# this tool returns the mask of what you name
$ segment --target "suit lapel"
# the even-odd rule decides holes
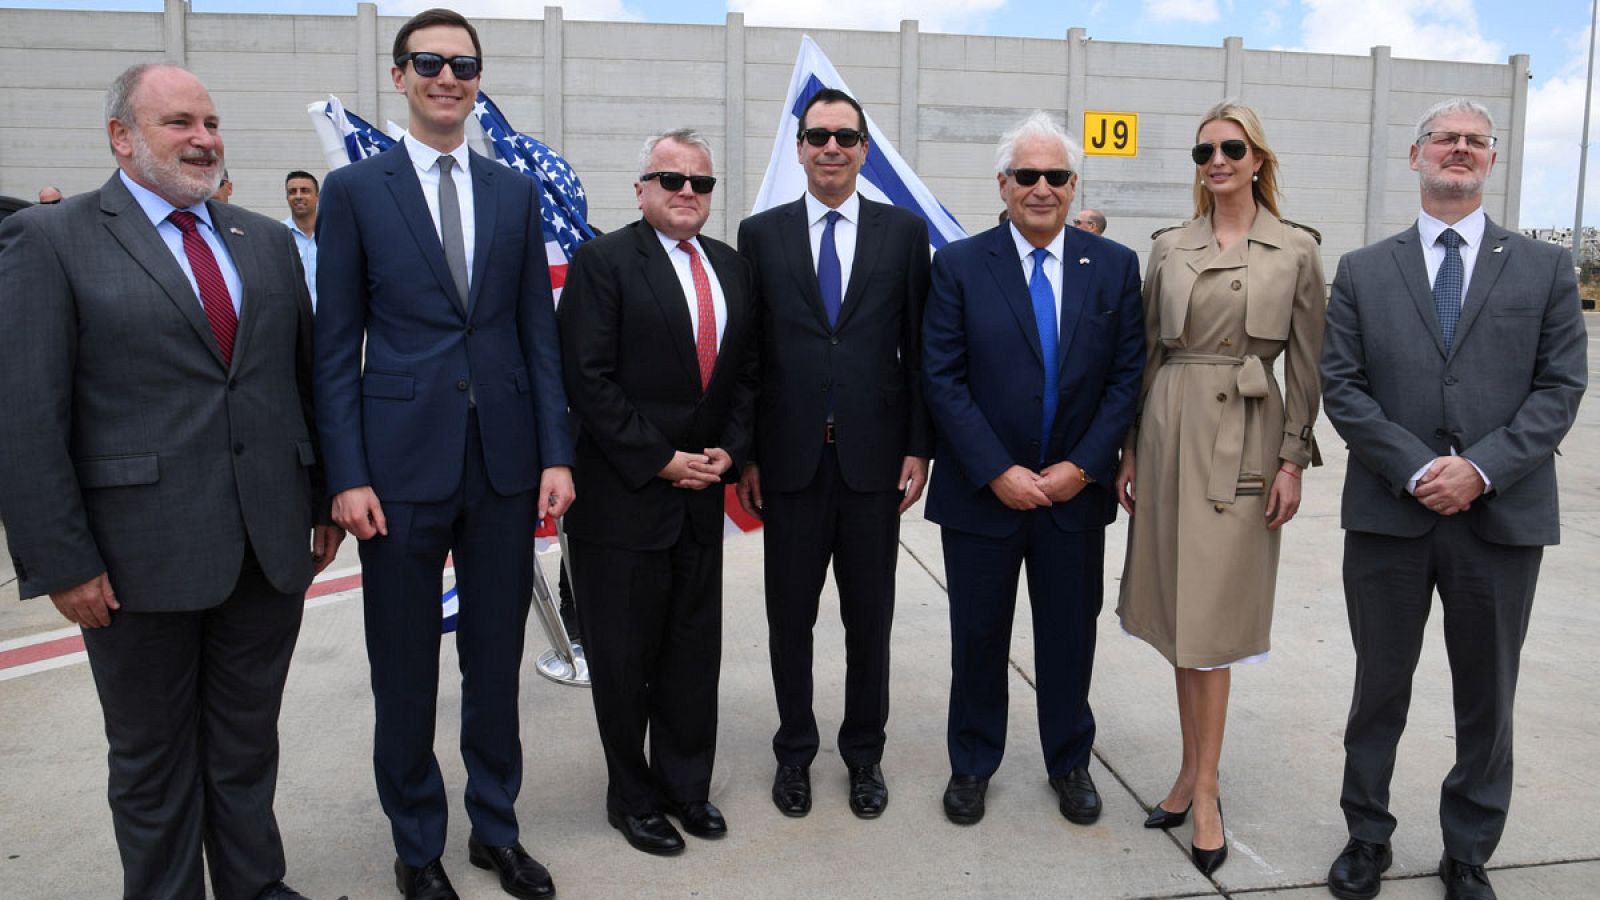
[[[779,243],[784,249],[790,271],[801,293],[803,300],[812,310],[824,331],[832,331],[821,298],[815,267],[810,248],[809,225],[804,194],[798,199],[787,206],[780,222],[781,233]]]
[[[443,248],[414,166],[405,147],[404,141],[400,141],[390,150],[385,152],[387,185],[399,210],[400,218],[409,230],[420,253],[434,275],[441,293],[449,299],[452,307],[460,314],[463,307],[462,299],[458,296],[443,253]]]
[[[475,310],[487,269],[498,210],[497,197],[493,180],[497,175],[498,164],[488,161],[475,152],[469,151],[470,168],[475,186],[473,196],[475,229],[473,266],[469,292],[470,296],[467,314],[469,320]],[[542,231],[538,243],[542,246]]]
[[[120,176],[114,174],[102,191],[102,211],[108,214],[105,225],[114,238],[132,258],[164,291],[193,329],[219,365],[223,365],[220,349],[200,301],[168,246],[156,231],[133,196],[121,182]]]
[[[1032,301],[1027,284],[1021,273],[1022,269],[1009,226],[1001,224],[989,232],[989,268],[1002,297],[1016,318],[1019,326],[1040,365],[1044,365],[1037,322],[1033,312]]]
[[[1446,356],[1441,328],[1433,299],[1431,287],[1427,279],[1427,270],[1418,229],[1414,225],[1394,238],[1392,252],[1402,279],[1405,284],[1420,318],[1431,336],[1440,355]]]
[[[720,246],[703,240],[702,244],[723,292],[727,318],[723,325],[722,336],[713,373],[713,380],[726,371],[726,355],[722,352],[723,348],[737,346],[746,318],[743,289],[735,275],[739,263],[736,254],[725,253]]]
[[[1475,259],[1473,271],[1454,336],[1453,347],[1460,348],[1467,333],[1487,303],[1490,294],[1506,263],[1509,232],[1501,228],[1486,218],[1484,234]]]
[[[871,276],[872,262],[881,251],[883,232],[881,225],[882,207],[862,196],[859,202],[858,220],[856,224],[856,241],[849,284],[844,292],[839,320],[836,327],[841,329],[854,310],[865,298],[865,287]]]
[[[252,296],[252,286],[258,289],[265,283],[264,267],[256,252],[264,235],[247,235],[245,229],[235,224],[231,212],[225,209],[226,204],[207,202],[208,209],[227,249],[239,277],[241,294],[239,301],[239,321],[232,357],[235,367],[249,345],[249,338],[260,315],[260,295]]]
[[[649,286],[662,318],[667,324],[666,343],[672,347],[679,364],[680,376],[691,378],[697,392],[699,388],[699,368],[693,323],[677,272],[653,228],[641,218],[634,224],[637,250],[643,258],[645,282]]]

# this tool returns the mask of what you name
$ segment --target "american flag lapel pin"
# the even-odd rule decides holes
[[[1503,246],[1498,245],[1493,248],[1491,252],[1496,253],[1500,253],[1504,250]]]
[[[244,236],[244,231],[238,227],[234,227],[230,226],[228,230],[232,234],[238,236]]]
[[[1078,265],[1086,265],[1090,264],[1091,260],[1087,257],[1081,257],[1078,261]]]

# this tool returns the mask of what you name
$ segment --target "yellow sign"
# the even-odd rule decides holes
[[[1085,111],[1084,116],[1084,148],[1087,155],[1099,155],[1132,157],[1137,156],[1138,144],[1138,117],[1137,113]]]

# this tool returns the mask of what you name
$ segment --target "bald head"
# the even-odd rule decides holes
[[[53,186],[46,186],[38,191],[38,203],[44,205],[51,205],[59,203],[63,200],[63,195],[59,189]]]
[[[1101,211],[1091,208],[1082,208],[1073,221],[1074,226],[1080,229],[1088,231],[1097,235],[1103,235],[1106,229],[1106,218]]]

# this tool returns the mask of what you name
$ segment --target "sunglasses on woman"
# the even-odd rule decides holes
[[[396,58],[396,66],[403,67],[408,60],[412,64],[414,72],[420,77],[429,78],[438,76],[445,65],[449,65],[455,78],[460,81],[469,81],[478,77],[481,72],[481,58],[473,56],[461,55],[448,58],[438,54],[429,52],[409,52]]]
[[[1227,158],[1236,161],[1241,160],[1246,154],[1249,148],[1245,140],[1231,139],[1220,142],[1220,149]],[[1197,143],[1192,149],[1191,155],[1196,165],[1205,165],[1212,159],[1217,145],[1210,142]]]
[[[640,181],[657,180],[664,190],[675,193],[681,190],[687,181],[695,194],[708,194],[712,192],[717,180],[714,176],[698,175],[687,175],[682,173],[663,171],[658,171],[640,175]]]

